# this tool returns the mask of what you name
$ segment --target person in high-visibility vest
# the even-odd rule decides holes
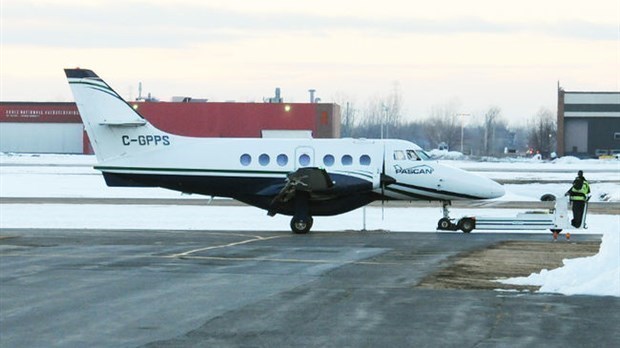
[[[590,186],[588,182],[583,175],[583,171],[579,170],[577,176],[573,182],[572,187],[567,191],[566,195],[568,195],[572,204],[573,219],[571,221],[572,226],[577,228],[581,227],[582,223],[583,214],[587,200],[590,193]]]

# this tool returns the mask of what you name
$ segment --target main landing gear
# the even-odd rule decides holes
[[[313,219],[309,212],[309,203],[310,193],[305,191],[298,191],[294,198],[295,202],[295,215],[292,217],[290,225],[292,232],[296,234],[305,234],[309,232],[313,224]]]
[[[298,217],[294,216],[291,220],[290,225],[292,232],[296,234],[305,234],[309,232],[313,224],[313,218],[309,216],[305,218]]]
[[[471,232],[475,227],[475,220],[471,218],[467,217],[461,219],[455,224],[453,219],[449,218],[449,211],[448,207],[451,205],[451,201],[442,201],[443,216],[438,222],[437,230],[456,231],[460,229],[465,233]]]

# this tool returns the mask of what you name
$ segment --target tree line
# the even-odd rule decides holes
[[[441,104],[433,105],[427,116],[418,120],[405,120],[402,109],[402,100],[397,84],[387,97],[372,99],[361,109],[353,102],[343,100],[339,102],[341,106],[341,137],[370,138],[397,138],[411,141],[428,150],[437,148],[445,144],[452,151],[459,151],[472,156],[502,156],[506,152],[519,154],[538,153],[545,157],[556,151],[556,136],[557,128],[555,115],[550,109],[540,108],[536,114],[530,115],[523,126],[509,126],[499,106],[491,106],[482,114],[461,113],[458,100],[450,100]]]

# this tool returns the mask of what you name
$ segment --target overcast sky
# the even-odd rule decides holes
[[[180,95],[208,98],[212,101],[259,101],[273,95],[274,87],[280,87],[286,102],[307,102],[309,88],[315,88],[323,102],[352,100],[358,109],[364,109],[369,100],[386,96],[398,85],[402,95],[405,116],[410,119],[425,117],[433,106],[458,100],[460,112],[480,115],[492,105],[500,106],[504,117],[514,122],[532,116],[542,107],[556,111],[558,81],[567,90],[620,91],[620,0],[523,0],[510,2],[487,0],[410,0],[354,1],[322,0],[307,1],[279,0],[174,0],[1,0],[1,101],[71,101],[72,97],[62,70],[66,67],[92,68],[125,98],[135,98],[140,80],[144,90],[164,100]]]

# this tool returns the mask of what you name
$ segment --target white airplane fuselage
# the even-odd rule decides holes
[[[98,160],[96,168],[102,171],[109,186],[145,186],[162,187],[183,192],[234,198],[267,210],[304,219],[322,215],[335,215],[355,209],[376,200],[412,200],[445,201],[468,199],[487,199],[499,197],[505,192],[501,186],[490,179],[431,160],[416,144],[407,141],[390,139],[338,139],[216,138],[196,138],[169,134],[152,126],[91,70],[67,69],[66,73],[79,110]]]

